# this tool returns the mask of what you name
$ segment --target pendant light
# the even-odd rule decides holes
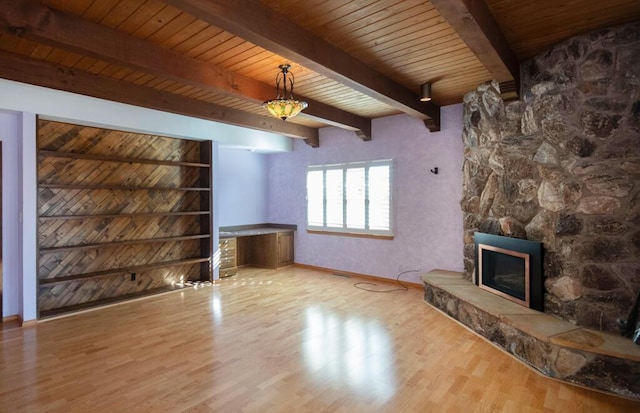
[[[307,102],[297,100],[293,98],[294,76],[289,70],[291,68],[290,64],[281,64],[279,67],[281,71],[276,75],[276,97],[275,99],[264,102],[262,106],[270,112],[272,116],[282,119],[283,121],[295,116],[308,106]]]

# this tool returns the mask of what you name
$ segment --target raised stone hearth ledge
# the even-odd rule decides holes
[[[543,374],[556,379],[633,399],[640,401],[640,348],[628,339],[603,332],[580,327],[547,314],[526,308],[489,292],[482,290],[465,278],[464,274],[445,270],[434,270],[423,275],[425,301],[463,324]]]

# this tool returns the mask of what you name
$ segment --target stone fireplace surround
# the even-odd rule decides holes
[[[576,326],[564,320],[520,305],[479,288],[461,273],[441,270],[435,270],[423,275],[425,301],[542,374],[555,379],[640,401],[640,348],[629,339],[608,333]]]
[[[485,84],[465,96],[463,118],[464,161],[463,168],[464,262],[465,273],[470,280],[474,267],[473,235],[475,231],[542,242],[544,250],[545,311],[578,325],[618,333],[616,319],[627,317],[640,290],[640,21],[632,24],[595,32],[567,40],[521,66],[522,100],[503,103],[497,83]]]
[[[521,100],[504,103],[497,82],[486,83],[464,97],[463,130],[464,151],[462,208],[464,217],[464,274],[454,282],[438,280],[437,285],[426,283],[424,299],[546,375],[640,400],[640,347],[619,337],[616,319],[626,319],[640,290],[640,21],[571,38],[521,65]],[[544,250],[545,301],[543,314],[520,314],[514,318],[535,320],[532,324],[514,325],[512,314],[481,306],[482,300],[456,295],[456,283],[471,283],[474,265],[473,235],[475,231],[542,242]]]

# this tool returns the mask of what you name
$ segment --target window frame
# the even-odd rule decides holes
[[[394,189],[393,180],[394,174],[393,159],[379,159],[381,160],[347,162],[334,164],[308,165],[305,182],[306,218],[307,232],[326,234],[389,239],[393,239],[394,219],[393,195]],[[388,188],[389,211],[388,230],[370,229],[370,222],[369,208],[370,200],[369,167],[387,166],[389,174]],[[353,228],[347,227],[347,204],[348,204],[346,183],[347,181],[347,169],[353,169],[365,167],[365,184],[364,188],[365,194],[365,228]],[[327,188],[326,173],[330,170],[342,170],[342,187],[343,201],[342,210],[343,218],[342,227],[331,226],[327,226]],[[310,225],[309,220],[309,174],[314,171],[322,171],[322,197],[323,225]]]

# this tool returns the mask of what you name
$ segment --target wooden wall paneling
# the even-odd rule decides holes
[[[65,216],[76,217],[84,215],[94,216],[120,214],[162,213],[177,212],[175,213],[199,212],[200,196],[197,192],[172,191],[162,191],[150,190],[146,191],[116,190],[95,190],[91,191],[82,189],[64,190],[60,188],[41,188],[39,192],[40,219],[44,219],[48,217]]]
[[[200,263],[188,265],[156,268],[137,273],[136,281],[131,281],[131,274],[117,274],[106,277],[98,277],[87,280],[74,280],[67,282],[40,286],[39,293],[39,308],[41,317],[45,317],[85,308],[89,302],[95,305],[112,303],[122,300],[122,297],[134,298],[154,293],[169,291],[173,289],[172,284],[178,282],[182,279],[187,280],[198,280],[200,271]]]
[[[38,190],[39,196],[38,245],[39,315],[45,316],[169,289],[185,281],[210,280],[211,238],[210,143],[117,131],[43,120],[38,120]]]
[[[208,231],[208,237],[200,239],[200,255],[204,257],[206,256],[213,257],[213,231],[212,214],[200,215],[200,228]],[[200,142],[200,162],[208,165],[212,165],[212,145],[210,141]],[[211,167],[199,169],[199,184],[204,187],[211,188],[212,172]],[[213,281],[213,274],[212,261],[201,263],[200,278],[201,281]],[[212,191],[200,192],[200,210],[204,210],[211,211],[213,203],[212,196]]]
[[[199,144],[193,140],[185,145],[185,140],[130,132],[87,127],[86,126],[55,122],[47,122],[40,125],[38,146],[40,150],[46,150],[65,153],[72,153],[98,155],[113,157],[166,161],[181,161],[199,163]]]
[[[46,157],[39,164],[39,181],[43,184],[54,183],[60,185],[76,185],[89,186],[98,184],[112,186],[122,185],[128,187],[160,187],[164,188],[197,187],[200,177],[199,168],[181,167],[166,165],[132,164],[125,168],[121,168],[122,162],[108,161],[65,159]]]
[[[70,248],[69,250],[55,251],[40,250],[40,260],[39,279],[53,279],[70,275],[92,273],[108,269],[118,270],[160,262],[169,262],[195,258],[200,258],[200,241],[196,239],[183,241],[157,242],[148,241],[137,245],[120,245],[116,243],[105,243],[93,248]]]
[[[77,220],[67,219],[45,220],[40,222],[39,241],[40,248],[52,248],[69,246],[72,240],[75,246],[90,245],[100,243],[127,242],[125,241],[185,236],[200,234],[200,219],[198,215],[142,216],[121,216],[115,215],[111,218],[88,218]],[[84,232],[82,238],[75,237],[79,228],[85,228],[91,224],[93,230]]]

